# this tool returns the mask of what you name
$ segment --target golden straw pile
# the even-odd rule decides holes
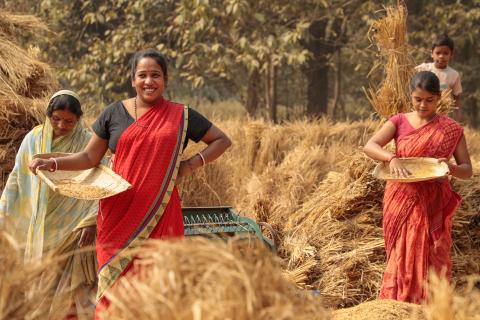
[[[319,289],[326,305],[335,308],[354,305],[377,297],[385,262],[385,254],[382,229],[382,210],[383,184],[369,175],[375,164],[364,156],[360,148],[379,126],[378,122],[368,121],[334,124],[324,120],[313,122],[303,121],[274,125],[260,121],[231,121],[215,122],[228,133],[234,143],[231,149],[217,161],[196,172],[193,178],[183,179],[181,188],[184,205],[212,205],[231,204],[242,214],[270,223],[277,232],[284,269],[288,277],[300,287]],[[480,254],[479,250],[480,228],[480,174],[477,170],[471,181],[454,181],[453,186],[464,199],[454,221],[453,234],[454,241],[453,264],[454,280],[461,286],[465,284],[465,276],[480,273]],[[480,136],[478,132],[468,128],[465,132],[476,171],[480,157],[480,148],[474,143]],[[186,152],[193,153],[204,146],[197,145]]]
[[[300,291],[283,277],[278,261],[265,248],[262,243],[245,243],[241,240],[226,243],[220,240],[210,240],[199,238],[194,240],[178,242],[154,241],[138,252],[139,259],[135,261],[135,271],[121,280],[115,288],[106,295],[112,304],[102,315],[106,319],[150,319],[156,315],[164,319],[199,319],[212,320],[235,319],[239,320],[258,319],[329,319],[328,313],[323,307],[320,299],[307,291]]]
[[[0,10],[0,66],[0,172],[2,176],[1,188],[4,184],[6,176],[13,167],[15,154],[25,134],[44,119],[47,98],[56,86],[56,81],[49,66],[38,60],[38,49],[34,47],[24,48],[18,39],[32,33],[37,37],[47,31],[47,27],[37,19],[31,16],[14,15],[4,11]]]

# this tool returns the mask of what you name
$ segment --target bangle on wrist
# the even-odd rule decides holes
[[[205,166],[206,162],[204,157],[202,153],[200,152],[196,153],[199,155],[202,161],[202,166]]]
[[[50,172],[53,172],[57,171],[58,167],[58,163],[56,159],[54,158],[49,158],[49,160],[53,160],[54,164],[54,167],[53,167],[47,170]]]
[[[397,156],[396,154],[393,154],[389,157],[388,162],[390,162],[394,159],[398,157]]]

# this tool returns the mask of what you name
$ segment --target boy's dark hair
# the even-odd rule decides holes
[[[411,91],[413,91],[417,88],[428,91],[433,94],[439,95],[441,94],[439,78],[432,72],[428,71],[420,71],[414,75],[411,81],[410,86]]]
[[[436,39],[432,42],[432,46],[431,50],[433,51],[436,47],[442,46],[446,46],[449,47],[452,52],[454,51],[454,44],[453,40],[446,35],[445,34],[434,38]]]
[[[49,118],[52,117],[53,112],[59,110],[67,110],[80,117],[84,114],[81,108],[80,102],[74,97],[66,94],[62,94],[52,99],[48,105],[47,110],[47,115]]]
[[[142,50],[136,52],[133,56],[131,60],[131,76],[134,80],[136,68],[138,64],[139,61],[143,58],[151,58],[155,60],[157,64],[161,67],[163,74],[166,80],[168,78],[167,69],[167,61],[166,59],[161,53],[154,49],[150,48]]]

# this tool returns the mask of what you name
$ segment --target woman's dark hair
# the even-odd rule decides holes
[[[47,108],[47,116],[52,117],[53,112],[59,110],[67,110],[80,117],[84,114],[81,108],[80,102],[74,97],[70,95],[64,94],[60,94],[62,95],[57,96],[50,101]]]
[[[433,51],[436,47],[443,46],[447,46],[453,53],[454,49],[454,44],[453,40],[446,35],[441,35],[441,36],[434,38],[436,39],[432,42],[432,46],[431,50]]]
[[[166,80],[168,78],[167,67],[167,61],[165,57],[159,52],[154,49],[150,48],[142,50],[138,51],[134,54],[134,55],[131,60],[131,74],[132,80],[135,76],[136,68],[138,64],[139,61],[144,58],[151,58],[155,60],[157,64],[162,68],[163,74]]]
[[[433,94],[439,95],[441,94],[440,87],[440,83],[439,79],[433,72],[427,71],[422,71],[415,74],[411,81],[410,88],[412,92],[417,88],[428,91]]]

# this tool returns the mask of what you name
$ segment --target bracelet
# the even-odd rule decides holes
[[[201,157],[202,161],[202,166],[205,166],[206,162],[204,157],[202,153],[200,152],[196,153]]]
[[[53,172],[57,171],[58,167],[58,163],[56,159],[54,158],[49,158],[49,160],[53,160],[55,165],[54,164],[54,168],[51,168],[47,171],[51,172]]]

